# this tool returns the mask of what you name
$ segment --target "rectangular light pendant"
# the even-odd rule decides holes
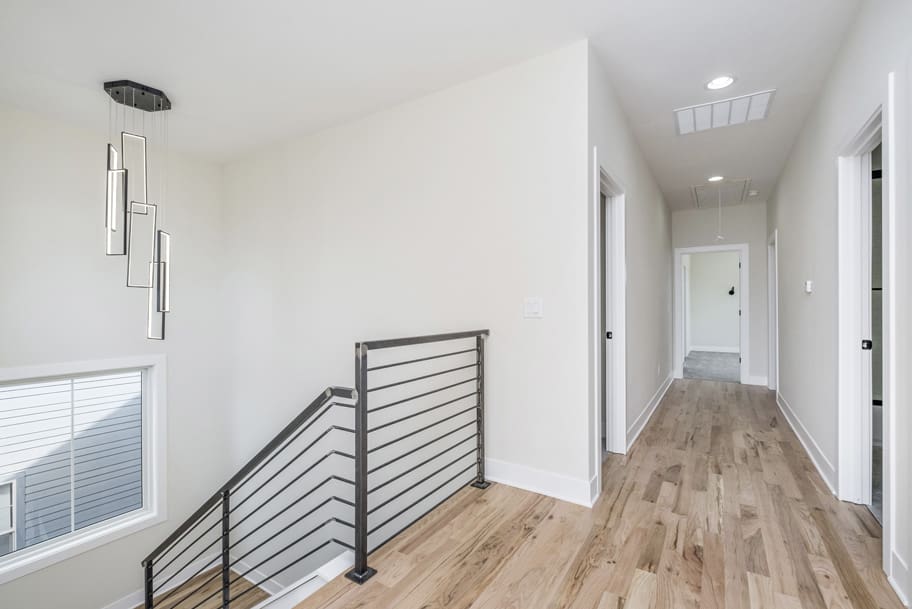
[[[767,118],[774,95],[776,90],[767,90],[751,94],[704,104],[700,104],[674,110],[678,135],[685,135],[696,132],[736,125]]]

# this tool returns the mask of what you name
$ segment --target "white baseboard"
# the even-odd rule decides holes
[[[571,478],[563,475],[536,469],[527,466],[490,458],[485,458],[485,477],[491,481],[533,492],[587,507],[592,507],[592,482],[588,480]]]
[[[598,499],[600,494],[599,483],[599,478],[598,474],[592,477],[590,481],[590,505],[594,505]]]
[[[729,353],[740,353],[740,347],[714,346],[690,346],[688,353],[695,351],[706,352]]]
[[[214,563],[219,559],[219,555],[215,554],[199,558],[182,569],[172,581],[156,594],[162,594],[180,585],[193,576],[199,571]],[[144,603],[144,589],[139,589],[121,598],[102,608],[103,609],[134,609]]]
[[[765,376],[748,376],[743,384],[761,386],[768,387],[768,378]]]
[[[110,604],[101,609],[133,609],[144,604],[144,590],[137,590]]]
[[[836,488],[836,469],[823,453],[819,446],[783,396],[777,390],[776,400],[780,410],[799,440],[833,495],[837,497]]]
[[[891,564],[892,575],[888,577],[888,580],[904,605],[909,608],[910,588],[912,585],[912,574],[907,563],[895,550],[892,555],[892,566]]]
[[[629,450],[649,421],[661,402],[673,380],[673,375],[669,375],[663,382],[649,401],[641,413],[628,428],[627,433],[627,450]]]
[[[242,560],[231,557],[231,564],[233,569],[239,573],[246,573],[245,578],[249,581],[254,582],[262,581],[259,587],[265,591],[271,596],[278,594],[287,588],[273,578],[266,579],[266,574],[259,569],[255,569],[251,570],[252,565]],[[299,584],[294,584],[288,588],[298,585]]]

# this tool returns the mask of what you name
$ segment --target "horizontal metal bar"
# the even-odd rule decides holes
[[[377,426],[368,430],[369,433],[383,429],[438,409],[450,405],[463,399],[477,395],[477,390],[472,392],[428,408]]]
[[[334,538],[324,542],[312,550],[301,556],[284,567],[260,580],[245,590],[230,598],[230,602],[234,602],[239,598],[251,591],[259,588],[264,583],[274,578],[303,560],[311,556],[328,545],[334,543],[338,544],[352,551],[356,550],[353,546],[340,540]]]
[[[479,330],[429,335],[404,338],[381,340],[363,341],[356,346],[356,351],[359,346],[364,346],[371,350],[422,344],[437,342],[441,342],[479,336],[486,336],[490,333],[488,329]]]
[[[182,535],[173,541],[175,546],[182,541],[210,516],[215,512],[215,509],[221,505],[219,502],[213,502],[205,513],[197,509],[200,514],[193,526],[184,531]],[[218,524],[220,520],[216,519],[214,524],[204,531],[188,546],[182,550],[177,556],[179,556],[191,548],[198,541]],[[174,557],[170,562],[165,565],[166,567],[172,563],[178,557]],[[172,550],[169,546],[168,551]]]
[[[369,531],[369,535],[373,533],[405,513],[406,512],[444,487],[451,482],[457,479],[458,477],[475,468],[477,464],[473,463],[430,491],[408,506],[404,508]]]
[[[274,514],[260,524],[255,528],[232,543],[232,547],[236,546],[281,515],[307,497],[309,495],[302,495],[282,510]],[[353,502],[339,498],[335,496],[329,496],[320,503],[305,514],[302,518],[308,516],[333,500],[337,500],[350,506],[354,506]],[[236,525],[229,530],[233,530]]]
[[[468,427],[475,425],[477,421],[473,420],[451,431],[441,435],[384,463],[369,470],[367,474],[371,474],[413,454],[435,443]],[[458,445],[468,440],[478,437],[477,432],[455,444]]]
[[[169,609],[173,609],[188,599],[192,597],[209,583],[221,575],[219,570],[215,569],[212,575],[206,579],[198,586],[194,590],[190,592],[175,603],[171,605]],[[159,602],[163,601],[173,594],[182,591],[182,586],[176,586],[165,593],[162,597]],[[215,560],[203,567],[187,580],[188,582],[207,569],[212,569],[216,562]],[[205,598],[202,602],[221,591],[220,586],[216,591]]]
[[[441,424],[447,421],[477,409],[478,408],[477,404],[469,408],[443,418],[435,422],[404,435],[396,438],[390,441],[368,450],[368,455],[396,443]]]
[[[332,517],[313,528],[297,539],[289,543],[266,558],[239,574],[239,578],[243,578],[249,573],[256,570],[261,566],[277,557],[327,525],[335,522],[352,527],[354,526],[336,518]],[[230,566],[233,567],[259,548],[259,546],[250,552],[234,559]]]
[[[248,494],[240,501],[232,507],[232,513],[243,505],[258,492],[282,473],[308,451],[337,428],[333,426],[328,428],[318,436],[289,461]],[[317,464],[321,463],[330,456],[337,454],[350,458],[354,458],[352,455],[333,450],[331,450],[294,479],[297,480],[305,474],[312,470]]]
[[[402,399],[380,406],[369,409],[368,412],[372,413],[405,403],[459,386],[469,383],[478,381],[478,376],[474,376],[465,380],[432,390],[406,398]]]
[[[369,509],[368,515],[382,508],[399,498],[406,493],[410,491],[444,471],[473,453],[478,449],[474,448],[452,460],[436,470],[416,482],[412,483],[410,487],[382,502],[370,510]]]
[[[472,439],[476,436],[473,435],[451,446],[419,463],[384,482],[372,488],[368,491],[368,495],[379,490],[421,467],[442,456],[463,444],[470,439]],[[473,447],[473,449],[467,453],[463,457],[476,451],[478,447]]]
[[[448,357],[473,352],[477,352],[477,348],[472,348],[431,356],[419,358],[393,363],[369,367],[367,372],[375,371],[416,363]]]
[[[153,575],[159,576],[182,555],[195,545],[201,539],[215,528],[221,524],[220,520],[216,518],[215,522],[169,561],[164,565],[158,568],[158,571]],[[221,541],[220,535],[216,535],[210,543],[194,556],[186,562],[185,567],[193,563],[217,543]],[[164,585],[179,573],[184,568],[180,568],[155,589],[156,592]]]
[[[181,535],[175,538],[166,550],[170,551],[170,545],[175,545],[181,541],[200,524],[214,512],[215,508],[220,505],[220,501],[213,501],[210,497],[210,500],[194,513],[193,518],[194,522],[192,526],[186,528]],[[152,562],[153,558],[148,558],[142,562],[144,567],[147,562]],[[159,552],[156,557],[161,555],[165,552]],[[211,529],[210,527],[203,535]],[[169,538],[174,537],[173,533]]]
[[[231,490],[283,443],[296,432],[298,428],[328,402],[335,397],[346,399],[354,399],[355,393],[354,389],[341,387],[329,387],[309,404],[306,408],[287,425],[261,450],[251,459],[197,510],[143,560],[143,566],[148,561],[153,560],[172,545],[187,529],[193,526],[196,519],[215,503],[221,501],[222,493],[227,490]]]
[[[332,402],[325,405],[325,407],[313,416],[308,422],[289,438],[252,472],[235,486],[231,489],[232,493],[236,493],[246,484],[266,467],[302,435],[305,433],[338,403]]]
[[[461,366],[424,375],[401,381],[391,383],[368,389],[368,392],[373,392],[387,389],[426,379],[435,377],[462,370],[470,368],[477,368],[477,363],[472,363],[472,364]]]

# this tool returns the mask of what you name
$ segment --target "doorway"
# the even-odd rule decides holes
[[[703,253],[684,254],[682,258],[683,284],[682,304],[683,308],[683,329],[684,352],[683,377],[687,378],[736,383],[740,381],[740,253],[735,250]]]
[[[884,131],[884,112],[878,108],[838,157],[838,240],[838,421],[838,495],[840,499],[867,506],[883,526],[883,555],[885,568],[889,567],[894,543],[892,521],[895,507],[891,505],[893,461],[891,450],[891,424],[895,416],[895,348],[892,331],[895,326],[895,304],[892,299],[895,268],[895,243],[893,222],[896,212],[895,194],[890,189],[891,138]]]
[[[746,383],[748,374],[749,332],[749,251],[747,244],[675,248],[674,373],[676,378],[696,378],[725,382]]]
[[[627,452],[626,407],[626,287],[625,244],[625,193],[620,184],[596,164],[598,179],[595,215],[598,234],[598,246],[595,251],[596,258],[594,284],[596,321],[595,352],[597,376],[599,451],[601,459],[609,452],[623,454]]]
[[[779,367],[779,304],[778,291],[778,230],[774,229],[768,241],[768,328],[769,335],[768,342],[769,349],[768,358],[768,388],[774,391],[778,389]]]

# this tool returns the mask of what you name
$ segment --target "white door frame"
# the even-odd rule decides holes
[[[594,373],[592,379],[593,412],[595,449],[594,461],[597,465],[596,477],[599,492],[602,447],[599,421],[605,416],[607,431],[606,441],[608,451],[623,454],[627,452],[626,433],[626,299],[625,189],[622,183],[600,166],[596,147],[593,151],[593,174],[594,178],[591,217],[592,257],[590,261],[590,326],[593,330],[590,342],[590,359]],[[599,272],[600,239],[600,227],[603,222],[600,197],[603,192],[606,197],[606,209],[611,213],[610,224],[611,234],[606,236],[609,252],[605,252],[611,266],[606,270],[611,283],[607,308],[611,328],[602,327],[600,306],[602,293],[607,287]],[[608,379],[606,412],[601,412],[601,380],[603,373]],[[606,330],[611,330],[614,337],[607,343],[608,367],[602,360],[601,349]]]
[[[768,381],[767,385],[770,390],[778,390],[779,368],[779,316],[778,293],[779,286],[778,281],[778,229],[773,229],[768,241],[768,331],[769,335],[768,342]]]
[[[898,151],[897,128],[896,74],[889,73],[884,107],[877,108],[858,133],[844,146],[838,159],[838,354],[838,495],[840,499],[860,503],[871,503],[871,453],[873,422],[870,368],[870,351],[862,351],[860,343],[864,333],[870,331],[870,290],[862,294],[859,289],[869,275],[865,268],[870,266],[870,151],[882,142],[883,172],[882,227],[883,339],[883,450],[882,464],[883,506],[883,569],[891,580],[908,570],[908,566],[894,564],[896,541],[893,523],[897,513],[893,490],[896,480],[896,460],[893,448],[896,438],[897,374],[896,342],[893,337],[897,324],[897,241],[898,185],[903,177],[896,172]],[[908,115],[902,114],[898,120],[909,120]]]
[[[841,500],[870,505],[873,420],[872,406],[871,351],[861,350],[861,340],[871,338],[870,266],[871,262],[871,151],[883,141],[883,112],[879,107],[861,129],[843,149],[837,161],[838,169],[838,350],[838,495]],[[887,274],[888,256],[884,256],[884,297],[889,291]],[[884,379],[884,413],[888,405],[886,373]],[[883,339],[888,337],[888,319],[884,317]],[[884,365],[886,370],[887,348],[884,348]],[[884,213],[884,228],[888,226],[887,214]]]
[[[750,316],[749,305],[750,301],[749,282],[749,245],[745,242],[720,245],[674,248],[674,320],[673,361],[675,378],[683,378],[684,346],[683,289],[681,280],[683,265],[682,257],[686,254],[691,254],[738,251],[741,259],[739,298],[741,312],[740,321],[740,335],[739,346],[741,362],[740,367],[740,383],[749,384],[749,340]]]

